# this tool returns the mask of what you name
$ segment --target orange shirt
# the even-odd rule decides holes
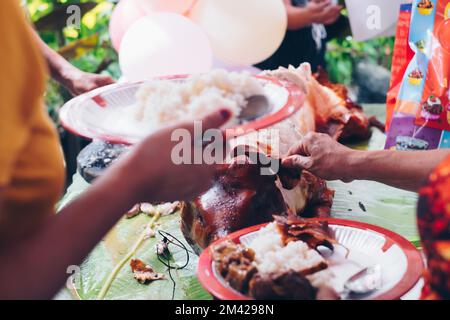
[[[0,204],[0,246],[6,242],[33,231],[44,218],[55,211],[54,207],[63,189],[64,177],[63,157],[59,146],[57,133],[46,112],[43,102],[43,96],[45,89],[45,65],[31,35],[29,27],[21,10],[17,0],[0,0],[0,28],[3,32],[0,41],[0,187],[3,191],[3,198]]]

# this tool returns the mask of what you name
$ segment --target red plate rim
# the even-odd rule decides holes
[[[243,125],[240,125],[226,130],[226,138],[229,139],[244,135],[250,132],[260,130],[274,125],[288,118],[297,112],[302,106],[304,102],[304,94],[300,88],[289,81],[285,81],[270,77],[256,75],[255,78],[267,81],[272,83],[287,90],[288,94],[288,98],[284,106],[274,113]],[[80,130],[74,127],[69,119],[68,114],[70,110],[80,104],[84,101],[95,98],[109,91],[128,86],[132,86],[145,82],[143,81],[138,81],[119,84],[115,84],[104,87],[82,95],[75,98],[66,103],[59,111],[59,117],[61,125],[68,131],[73,134],[88,139],[97,139],[116,144],[134,144],[125,138],[117,136],[112,136],[105,134],[98,134],[94,132],[89,132],[89,130]],[[155,79],[166,80],[183,79],[189,77],[189,75],[175,75],[173,76],[159,77]]]
[[[414,245],[406,239],[398,234],[381,227],[361,222],[348,220],[329,218],[313,218],[312,221],[326,221],[331,225],[335,225],[353,227],[358,229],[374,231],[384,236],[389,247],[395,244],[399,246],[404,253],[407,259],[407,269],[403,277],[394,287],[374,298],[373,300],[398,300],[415,286],[421,277],[424,269],[424,263],[420,253]],[[219,279],[215,277],[212,265],[212,248],[220,243],[231,240],[238,243],[241,236],[258,231],[269,223],[259,225],[250,227],[231,234],[224,238],[217,241],[204,250],[199,259],[197,270],[197,274],[199,281],[208,292],[218,299],[223,300],[252,300],[252,299],[224,285]]]

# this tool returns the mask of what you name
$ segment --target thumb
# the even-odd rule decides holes
[[[330,8],[331,2],[329,0],[325,0],[327,1],[324,1],[318,4],[318,5],[317,9],[321,11],[327,9],[329,6]]]
[[[96,79],[96,83],[101,86],[104,86],[115,83],[114,79],[107,75],[97,75]]]
[[[297,169],[301,170],[308,169],[311,167],[311,161],[310,157],[307,157],[296,155],[288,157],[282,160],[282,166],[289,168]]]
[[[193,143],[196,145],[205,145],[203,140],[205,131],[212,129],[218,129],[223,137],[224,133],[220,128],[226,124],[230,120],[232,113],[227,109],[220,109],[209,114],[202,119],[192,122],[185,123],[182,127],[190,132],[193,139]],[[196,128],[199,123],[201,124],[201,132],[197,132]],[[226,143],[225,138],[223,142]],[[199,133],[202,136],[198,136]]]
[[[202,124],[202,128],[203,132],[204,132],[210,129],[218,129],[227,123],[230,119],[232,114],[231,113],[228,109],[222,109],[211,113],[205,117],[201,120]]]

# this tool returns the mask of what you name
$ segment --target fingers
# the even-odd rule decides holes
[[[314,2],[321,5],[325,5],[326,6],[331,5],[331,0],[315,0]]]
[[[330,17],[332,18],[328,18],[324,21],[323,22],[324,25],[329,25],[333,24],[339,19],[340,15],[340,13],[338,13],[332,16]]]
[[[311,158],[302,156],[296,155],[289,157],[282,160],[282,166],[288,168],[296,169],[301,170],[306,170],[310,169],[311,165]]]
[[[323,23],[331,20],[332,19],[337,19],[340,15],[343,7],[339,5],[334,5],[329,2],[323,2],[319,3],[316,3],[313,9],[317,13],[319,22]]]
[[[305,140],[303,140],[297,144],[289,149],[288,154],[288,156],[300,155],[303,156],[309,156],[308,147],[305,143]]]
[[[296,145],[290,148],[288,152],[288,156],[298,155],[305,156],[310,156],[311,154],[310,150],[314,142],[317,137],[317,134],[313,133],[308,133],[308,134],[304,136],[302,140]]]
[[[82,94],[86,93],[98,88],[115,83],[114,79],[107,75],[102,75],[90,73],[83,73],[83,75],[80,79],[74,78],[67,86],[72,95],[76,96]]]
[[[207,116],[202,120],[202,127],[203,133],[211,129],[218,129],[227,123],[230,119],[232,115],[230,111],[226,109],[222,109]],[[219,142],[213,139],[219,139],[214,135],[210,136],[203,135],[202,139],[205,139],[201,142],[208,152],[212,152],[209,148],[213,149],[218,146],[212,142]],[[225,137],[225,133],[221,130],[221,140],[218,141],[222,143],[221,147],[222,151],[227,150],[228,141]],[[222,154],[222,158],[226,156],[224,151]],[[192,142],[195,144],[195,141]]]
[[[173,133],[177,129],[186,130],[190,133],[191,141],[192,145],[196,147],[206,147],[214,143],[214,147],[217,147],[217,142],[221,142],[223,150],[227,150],[228,141],[225,137],[225,132],[219,128],[223,127],[230,119],[233,114],[227,109],[220,109],[209,114],[199,121],[185,122],[177,124],[166,129]],[[206,132],[212,129],[217,129],[217,132]]]
[[[221,109],[221,110],[211,113],[202,119],[202,128],[203,132],[204,132],[210,129],[218,129],[227,123],[230,119],[232,114],[231,113],[228,109]]]
[[[343,8],[342,6],[334,6],[330,8],[331,13],[335,18],[339,17]]]
[[[315,5],[313,7],[314,11],[319,12],[319,13],[322,12],[327,9],[330,5],[330,1],[322,1],[324,2],[315,3]]]
[[[200,120],[187,122],[187,121],[173,125],[174,126],[167,128],[172,130],[179,129],[183,129],[188,130],[191,134],[191,136],[194,136],[194,133],[203,133],[210,129],[219,129],[227,123],[231,119],[232,113],[227,109],[221,109],[211,113],[204,117]],[[197,123],[201,123],[201,132],[194,132],[196,127]],[[199,127],[196,129],[200,129],[200,125]]]
[[[99,87],[109,85],[115,83],[114,79],[107,75],[97,75],[95,82]]]

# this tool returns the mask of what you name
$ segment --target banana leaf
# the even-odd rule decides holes
[[[144,215],[140,215],[132,219],[122,219],[86,259],[81,267],[81,273],[75,278],[74,283],[75,288],[64,288],[55,298],[60,299],[171,299],[173,292],[173,284],[170,279],[154,282],[148,285],[139,284],[133,277],[129,264],[130,258],[135,257],[152,266],[155,270],[168,276],[167,268],[158,260],[155,251],[155,243],[162,238],[157,233],[157,238],[147,240],[133,253],[133,248],[145,232],[145,227],[151,222],[151,218]],[[332,213],[332,217],[355,220],[370,223],[384,227],[400,234],[412,241],[418,241],[415,217],[415,209],[417,198],[416,194],[388,187],[379,183],[364,181],[356,181],[349,184],[335,181],[328,184],[336,191]],[[174,299],[200,300],[212,298],[198,283],[195,274],[197,263],[197,257],[191,253],[189,263],[186,269],[172,272],[176,285]],[[178,213],[159,219],[157,230],[163,230],[173,235],[187,245],[180,231],[180,215]],[[65,205],[87,189],[88,185],[79,175],[75,175],[73,184],[59,206]],[[351,146],[360,149],[382,149],[384,145],[385,135],[374,128],[373,136],[369,142]],[[384,113],[385,107],[381,105],[366,106],[366,114],[378,116],[380,120],[384,120]],[[173,251],[174,263],[183,264],[186,253],[182,250],[178,249]],[[108,279],[112,280],[109,287],[104,285]],[[123,260],[126,260],[121,268],[117,268]],[[115,267],[118,274],[113,276]]]
[[[160,230],[165,231],[179,240],[190,250],[189,246],[185,241],[180,229],[180,214],[178,212],[171,215],[157,219],[141,214],[131,219],[123,218],[108,234],[86,259],[81,266],[81,273],[74,276],[72,286],[65,288],[57,295],[56,299],[75,299],[90,300],[94,299],[135,300],[168,300],[172,299],[183,300],[208,300],[212,298],[201,286],[196,277],[196,270],[198,258],[194,253],[185,251],[181,248],[174,246],[170,247],[172,258],[170,264],[174,266],[182,266],[185,262],[189,253],[189,263],[185,269],[171,271],[173,282],[168,272],[168,268],[159,260],[155,250],[156,244],[163,237],[157,232]],[[157,272],[165,275],[166,279],[153,282],[149,284],[140,284],[134,279],[129,263],[132,258],[137,258],[149,265]],[[60,204],[60,208],[74,199],[89,187],[80,175],[75,175],[74,181],[67,194]],[[157,237],[142,240],[153,218]],[[110,282],[109,287],[106,282]]]
[[[332,216],[337,218],[360,221],[376,225],[390,230],[403,236],[412,242],[417,243],[419,239],[418,231],[416,225],[416,214],[417,194],[410,192],[404,191],[371,181],[355,181],[349,184],[338,181],[328,182],[329,187],[335,190],[335,195],[332,210]]]

